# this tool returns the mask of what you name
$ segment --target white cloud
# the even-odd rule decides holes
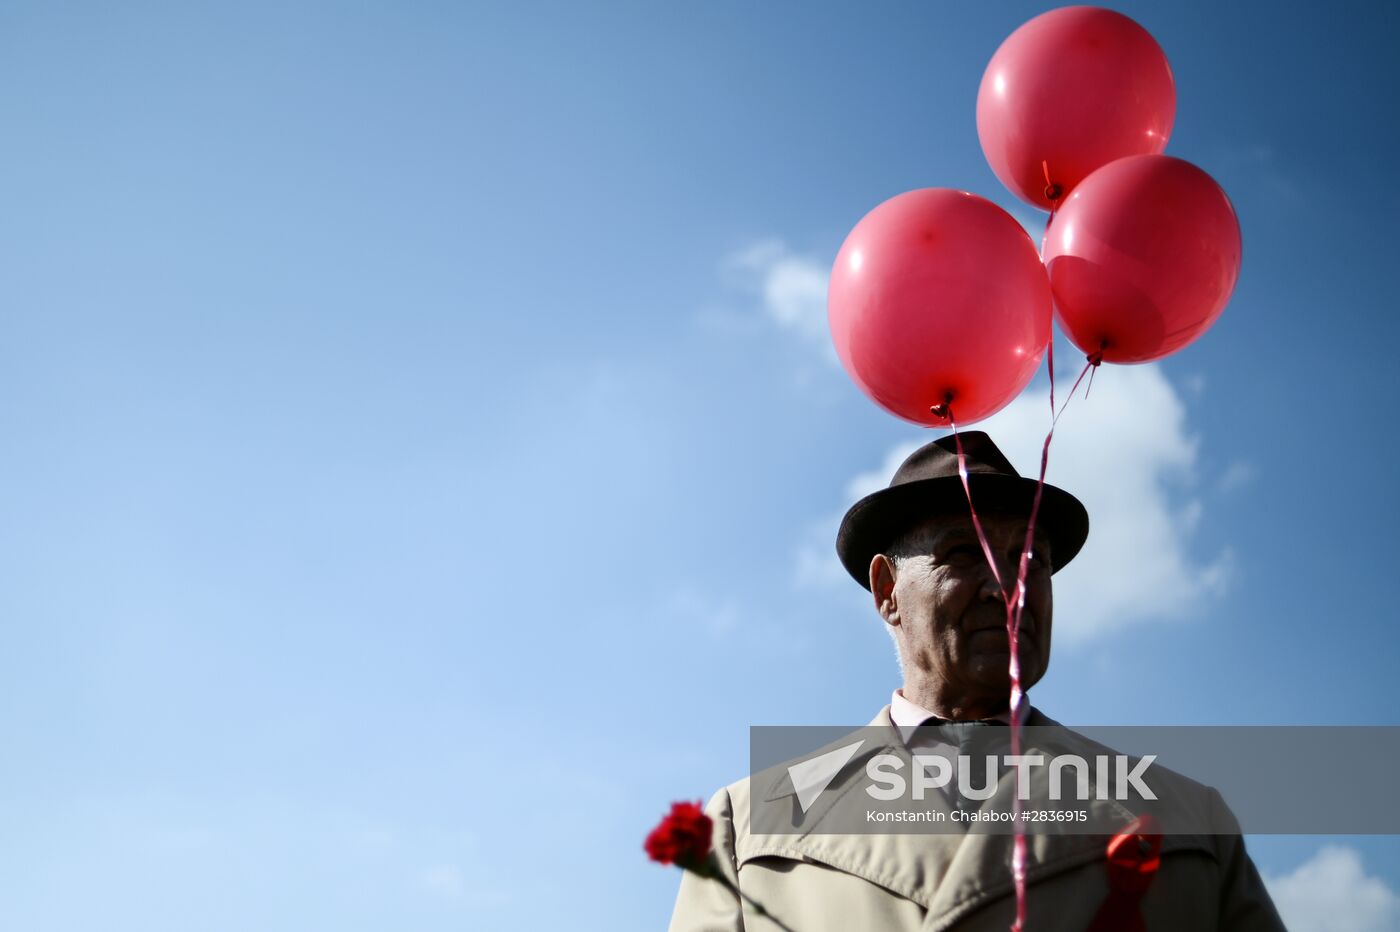
[[[1287,927],[1292,932],[1380,932],[1400,927],[1400,897],[1380,879],[1365,873],[1360,855],[1354,848],[1329,844],[1291,873],[1280,876],[1264,875],[1264,880]]]
[[[1078,496],[1089,511],[1091,532],[1082,554],[1055,577],[1055,633],[1071,642],[1136,623],[1186,618],[1226,588],[1233,562],[1228,548],[1203,559],[1196,555],[1192,535],[1203,511],[1199,501],[1189,496],[1196,486],[1197,438],[1188,431],[1185,404],[1157,365],[1103,367],[1090,397],[1076,396],[1061,419],[1051,447],[1047,480]],[[1049,421],[1048,390],[1026,392],[978,428],[989,432],[1023,475],[1037,475],[1041,448]]]
[[[803,531],[796,555],[795,582],[799,587],[819,588],[845,585],[850,579],[835,552],[835,539],[844,510],[830,513],[808,525]],[[845,498],[848,505],[873,492],[888,485],[889,479],[903,460],[926,440],[902,442],[888,451],[881,466],[873,470],[857,475],[846,483]]]
[[[1185,404],[1157,366],[1104,367],[1089,398],[1076,397],[1061,420],[1051,448],[1047,480],[1078,496],[1090,512],[1091,534],[1079,557],[1055,577],[1055,624],[1057,637],[1073,642],[1138,623],[1185,619],[1225,589],[1231,574],[1231,552],[1226,548],[1204,558],[1195,554],[1192,535],[1202,515],[1202,505],[1190,494],[1197,486],[1197,439],[1188,432]],[[1003,411],[971,429],[986,430],[1023,475],[1037,476],[1042,443],[1049,424],[1048,388],[1025,392]],[[811,526],[797,551],[798,581],[809,585],[845,579],[831,548],[839,513]],[[932,437],[924,436],[891,449],[878,469],[851,478],[846,491],[847,503],[885,484],[905,455]],[[1071,379],[1065,378],[1056,399],[1062,404]]]
[[[810,523],[803,531],[796,551],[794,575],[794,582],[800,588],[824,588],[844,585],[848,577],[835,552],[835,539],[842,513],[837,512]]]
[[[923,438],[898,444],[887,452],[881,466],[873,471],[859,474],[848,481],[845,491],[846,497],[852,503],[880,489],[888,486],[891,477],[906,458],[931,438]]]
[[[780,240],[770,239],[758,242],[727,258],[724,263],[725,274],[734,284],[759,296],[766,316],[778,326],[810,342],[830,347],[826,305],[829,270],[826,264],[793,252]]]

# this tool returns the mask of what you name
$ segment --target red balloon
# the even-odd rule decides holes
[[[985,418],[1008,404],[1034,376],[1051,333],[1052,311],[1048,281],[1031,238],[1008,213],[985,199],[966,192],[935,188],[910,191],[889,199],[868,213],[848,235],[835,261],[829,285],[828,316],[835,347],[847,372],[861,389],[886,410],[915,423],[946,428],[951,423],[947,412],[935,415],[929,408],[951,399],[951,414],[960,426]]]
[[[1056,213],[1047,232],[1044,253],[1061,326],[1078,347],[1091,355],[1102,349],[1104,362],[1139,363],[1163,357],[1190,344],[1216,321],[1231,296],[1239,274],[1242,247],[1239,223],[1228,197],[1207,173],[1183,160],[1160,154],[1125,158],[1099,169],[1083,181]]]
[[[1176,101],[1173,76],[1163,50],[1143,27],[1120,13],[1096,7],[1076,6],[1053,10],[1028,21],[1008,37],[993,56],[982,78],[977,101],[977,126],[982,148],[993,171],[1007,188],[1031,205],[1050,210],[1094,170],[1124,156],[1161,153],[1173,128]]]

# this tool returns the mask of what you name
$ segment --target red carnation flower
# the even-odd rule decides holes
[[[714,822],[703,812],[699,802],[674,802],[670,811],[646,838],[644,846],[649,858],[662,864],[675,864],[686,869],[703,872],[710,850]]]
[[[701,803],[674,802],[671,810],[645,839],[644,848],[651,859],[662,864],[675,864],[698,875],[720,883],[758,915],[767,918],[771,924],[783,932],[793,932],[790,927],[780,921],[723,875],[720,871],[711,867],[709,859],[714,822],[702,811]]]

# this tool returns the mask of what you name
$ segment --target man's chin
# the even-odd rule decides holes
[[[1010,689],[1009,651],[1003,647],[977,651],[972,659],[969,680],[988,693],[1007,697]],[[1020,651],[1022,691],[1026,690],[1041,678],[1043,671],[1038,652],[1023,645]]]

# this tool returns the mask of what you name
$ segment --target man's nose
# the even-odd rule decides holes
[[[996,561],[996,571],[1000,576],[1000,584],[983,556],[983,582],[980,594],[984,599],[1005,602],[1007,598],[1007,592],[1014,590],[1019,569],[1019,556],[1014,557],[1008,554],[994,554]]]

